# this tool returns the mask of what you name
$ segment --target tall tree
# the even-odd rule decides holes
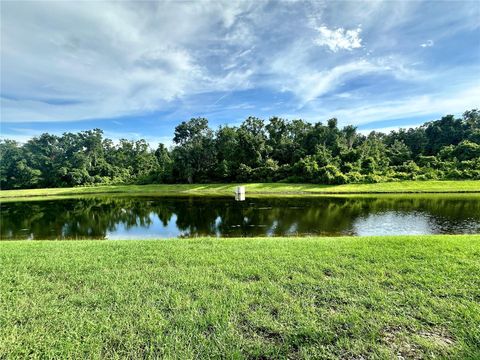
[[[207,181],[215,163],[216,156],[214,143],[213,132],[208,126],[208,120],[204,118],[193,118],[187,122],[183,122],[175,128],[174,138],[173,142],[178,145],[173,149],[174,165],[174,171],[178,177],[191,183],[195,181]]]

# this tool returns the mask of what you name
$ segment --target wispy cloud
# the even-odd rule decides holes
[[[303,1],[225,1],[171,2],[102,1],[92,4],[81,1],[58,2],[46,1],[24,2],[3,2],[1,16],[1,71],[0,112],[3,134],[19,134],[8,127],[18,122],[44,124],[44,129],[58,129],[59,124],[81,120],[90,127],[92,119],[122,119],[122,127],[134,122],[137,117],[153,117],[157,123],[174,123],[196,115],[208,116],[214,124],[235,121],[249,115],[266,116],[284,114],[314,121],[336,116],[342,121],[357,123],[440,112],[456,112],[475,105],[480,81],[479,8],[474,1],[450,2],[403,2],[381,1],[347,2]],[[135,133],[150,135],[152,130],[146,124]],[[101,120],[94,125],[102,128]]]
[[[363,125],[381,120],[385,121],[397,119],[411,119],[409,124],[416,125],[423,123],[425,116],[431,115],[433,121],[436,117],[448,114],[454,114],[459,115],[467,109],[479,108],[480,88],[478,84],[472,83],[464,89],[455,88],[457,96],[452,97],[450,91],[439,91],[426,95],[419,96],[419,95],[397,99],[373,99],[368,103],[364,103],[357,101],[348,103],[348,101],[342,105],[329,106],[321,110],[316,106],[302,110],[303,117],[314,121],[323,121],[331,117],[337,117],[342,125],[352,124],[355,125]],[[287,113],[282,115],[292,118],[296,116],[295,113]]]
[[[164,109],[174,100],[203,92],[242,88],[250,74],[250,69],[233,69],[227,73],[215,73],[214,64],[209,63],[207,57],[213,55],[210,50],[202,54],[201,46],[212,36],[219,36],[223,33],[233,34],[237,29],[234,21],[243,8],[248,9],[252,4],[226,6],[227,2],[210,6],[192,5],[184,3],[144,3],[106,2],[96,3],[95,8],[84,2],[72,3],[44,2],[18,3],[5,2],[2,7],[2,118],[9,121],[58,121],[113,117]],[[220,33],[214,32],[218,25],[211,18],[221,20]],[[51,99],[62,99],[64,104],[51,104]]]

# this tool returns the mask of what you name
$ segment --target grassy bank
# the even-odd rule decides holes
[[[325,185],[313,184],[254,183],[246,185],[247,194],[253,195],[284,194],[298,195],[319,194],[357,194],[380,193],[445,193],[480,192],[480,181],[408,181],[368,184]],[[37,196],[59,196],[89,194],[117,193],[124,194],[164,194],[207,195],[232,195],[236,184],[177,184],[173,185],[165,184],[155,184],[151,185],[123,185],[109,186],[39,189],[15,190],[0,190],[0,198],[30,197]]]
[[[480,235],[470,236],[441,236],[357,238],[239,239],[204,239],[153,241],[0,242],[0,358],[32,357],[57,358],[140,358],[159,357],[185,359],[192,358],[396,358],[479,358],[480,351]]]

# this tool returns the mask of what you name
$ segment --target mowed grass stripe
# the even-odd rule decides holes
[[[463,181],[402,181],[372,184],[356,184],[334,185],[308,184],[266,183],[236,184],[162,184],[140,185],[120,185],[62,188],[13,190],[0,190],[0,198],[6,199],[41,196],[60,196],[90,194],[106,194],[110,193],[121,194],[156,194],[214,196],[214,195],[233,196],[234,190],[237,185],[245,185],[247,195],[262,195],[275,194],[279,195],[338,194],[413,193],[480,193],[480,180],[467,180]]]
[[[0,358],[265,358],[386,358],[480,358],[480,235],[462,236],[352,237],[345,238],[193,239],[150,241],[0,242]]]

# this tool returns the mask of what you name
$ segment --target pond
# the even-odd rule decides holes
[[[138,239],[176,237],[217,236],[227,237],[319,235],[325,236],[348,235],[450,234],[480,233],[480,195],[421,195],[329,196],[296,198],[248,198],[244,201],[237,201],[233,198],[217,197],[131,197],[108,196],[71,198],[67,199],[5,202],[0,205],[0,236],[1,240],[18,239]]]

